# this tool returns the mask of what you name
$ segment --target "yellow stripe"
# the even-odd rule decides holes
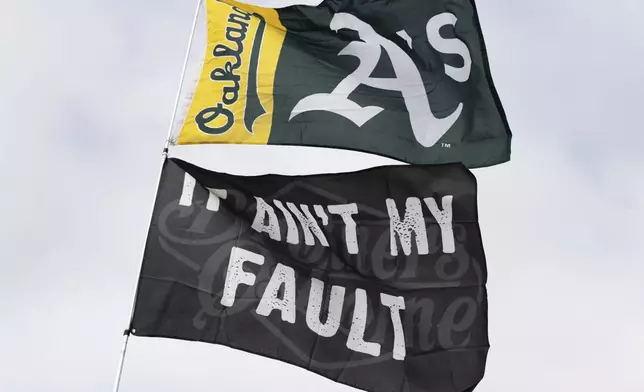
[[[228,143],[267,144],[272,124],[274,102],[273,95],[275,73],[279,56],[286,33],[276,10],[258,7],[229,0],[206,0],[208,30],[206,55],[202,72],[190,107],[178,138],[178,144]],[[247,94],[252,50],[262,19],[253,14],[259,14],[264,19],[265,24],[257,71],[257,95],[265,112],[254,121],[250,133],[245,124],[244,117],[247,106],[257,108]],[[240,41],[244,49],[237,55]],[[210,76],[215,71],[214,81]],[[218,56],[213,53],[216,47]]]

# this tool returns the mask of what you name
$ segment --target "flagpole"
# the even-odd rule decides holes
[[[188,43],[188,47],[186,51],[180,81],[175,99],[174,106],[170,122],[168,128],[168,133],[163,151],[164,161],[167,156],[169,145],[171,141],[172,133],[177,113],[186,72],[190,53],[196,29],[197,22],[201,6],[203,0],[197,0],[197,4],[193,20],[190,37]]]
[[[197,4],[192,24],[190,36],[187,49],[185,55],[183,66],[171,118],[168,128],[168,132],[162,153],[162,168],[164,163],[168,156],[169,147],[176,118],[182,90],[184,85],[185,77],[191,49],[196,29],[198,18],[203,0],[197,0]],[[119,392],[120,384],[122,376],[124,364],[128,346],[129,338],[131,334],[131,325],[133,317],[136,300],[136,294],[138,290],[138,284],[137,284],[130,312],[127,329],[123,333],[123,340],[116,377],[114,384],[113,392]],[[157,184],[157,189],[161,179],[161,172]]]

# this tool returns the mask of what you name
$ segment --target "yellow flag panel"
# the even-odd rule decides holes
[[[274,82],[278,59],[285,36],[285,30],[280,21],[276,10],[263,8],[231,1],[206,0],[206,7],[208,24],[206,57],[193,99],[178,139],[178,144],[231,143],[267,144],[272,123],[274,104],[273,96]]]

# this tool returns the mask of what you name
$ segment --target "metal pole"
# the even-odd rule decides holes
[[[197,4],[194,16],[189,40],[182,69],[181,76],[172,114],[165,143],[162,154],[163,158],[162,167],[168,155],[169,145],[171,140],[173,128],[177,112],[183,86],[191,48],[202,3],[203,0],[197,0]],[[113,392],[119,392],[120,385],[130,334],[131,336],[131,326],[138,287],[135,290],[134,298],[131,306],[130,315],[127,328],[123,333],[124,337],[114,386]],[[160,172],[157,187],[162,177]]]
[[[120,384],[123,368],[128,343],[130,334],[129,331],[124,331],[124,338],[121,351],[121,355],[119,361],[116,378],[113,391],[115,392],[119,391]]]
[[[167,156],[169,146],[172,134],[173,127],[175,121],[181,94],[181,91],[183,87],[186,72],[189,58],[190,50],[191,49],[196,27],[197,22],[201,6],[203,0],[197,0],[197,5],[193,20],[190,37],[188,43],[188,47],[186,51],[183,67],[180,80],[179,85],[176,96],[173,110],[170,122],[168,128],[168,134],[164,148],[163,152],[164,156]]]

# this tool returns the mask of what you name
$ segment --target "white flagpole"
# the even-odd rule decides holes
[[[130,334],[129,328],[128,326],[128,330],[124,331],[124,338],[121,350],[117,373],[113,391],[115,392],[119,391],[120,384],[126,352]]]
[[[201,5],[203,0],[197,0],[197,4],[196,9],[193,20],[190,37],[188,43],[188,47],[186,51],[183,67],[180,80],[179,85],[176,96],[173,110],[170,122],[168,128],[168,134],[164,148],[163,152],[164,158],[167,157],[169,145],[170,144],[173,128],[175,122],[183,86],[189,58],[190,51],[195,33],[199,13],[201,9]]]
[[[188,62],[193,40],[195,34],[198,18],[203,0],[197,0],[197,4],[194,16],[187,50],[185,56],[182,70],[171,119],[169,124],[167,136],[162,154],[164,163],[167,158],[169,147],[171,141],[172,133],[177,114],[181,93],[184,83]],[[136,300],[136,289],[132,305],[127,329],[123,332],[124,336],[116,377],[114,384],[113,392],[119,392],[120,385],[130,334],[131,336],[131,329],[130,331]],[[158,183],[160,184],[161,176],[160,174]]]

